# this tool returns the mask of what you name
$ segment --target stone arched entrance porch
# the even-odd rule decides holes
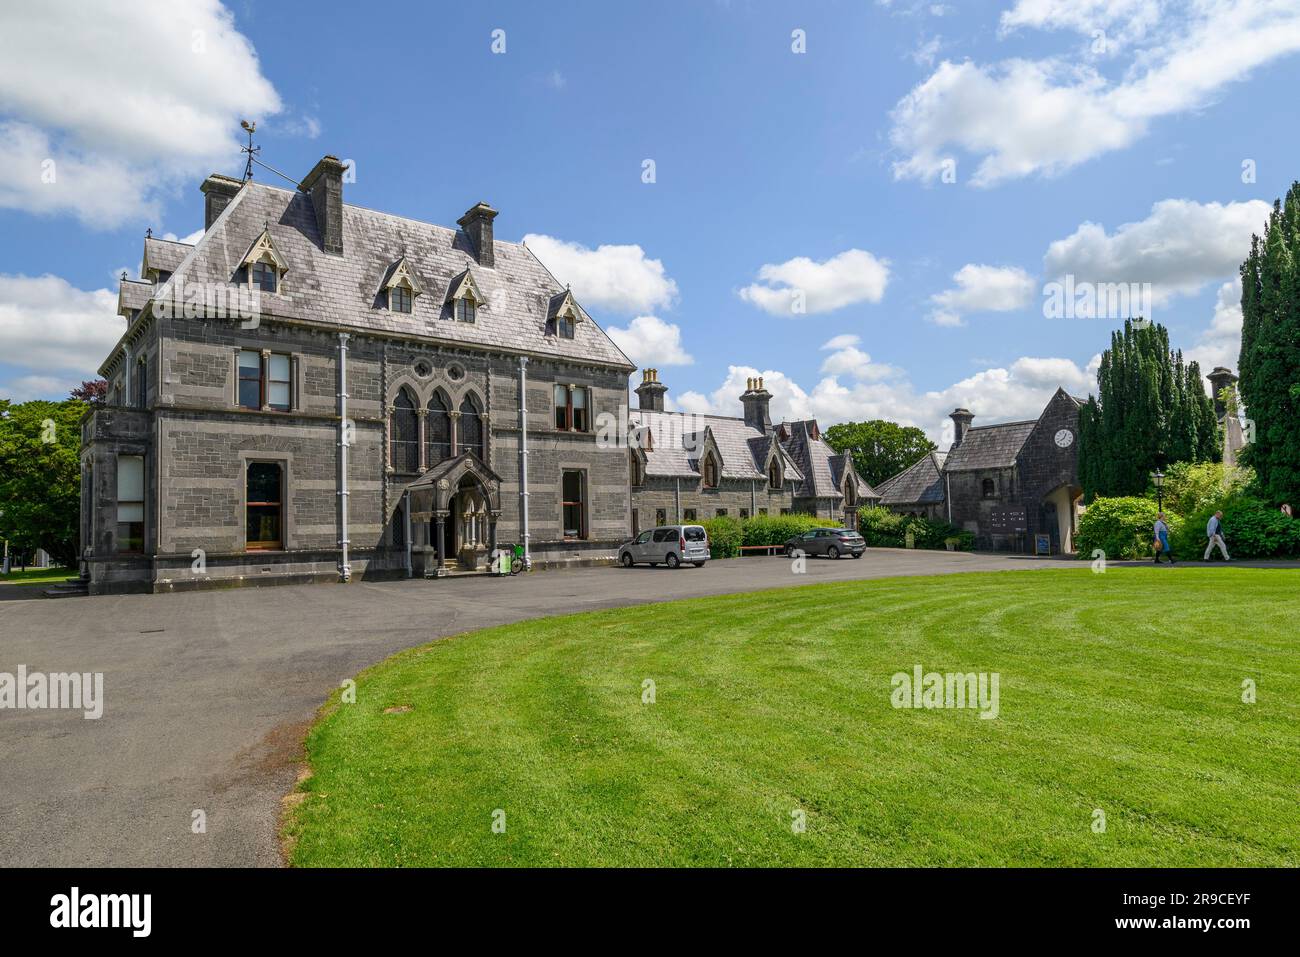
[[[1055,539],[1062,554],[1074,552],[1074,539],[1083,491],[1081,487],[1069,484],[1061,484],[1044,495],[1042,501],[1044,514],[1048,521],[1055,520],[1055,529],[1044,528],[1043,531],[1056,531]]]
[[[453,567],[470,570],[482,567],[485,558],[496,546],[496,530],[501,511],[500,498],[501,479],[471,451],[441,462],[407,485],[404,492],[409,498],[412,540],[412,575],[419,577],[443,577]]]

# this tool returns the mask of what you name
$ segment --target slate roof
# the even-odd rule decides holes
[[[942,472],[944,467],[945,453],[931,451],[906,469],[882,483],[877,489],[882,505],[900,506],[938,503],[944,500]]]
[[[174,281],[222,283],[231,283],[249,244],[267,227],[275,250],[289,265],[278,292],[261,296],[263,314],[359,330],[416,336],[436,341],[613,366],[630,371],[635,367],[595,321],[579,322],[573,340],[546,334],[550,299],[564,289],[525,245],[494,241],[495,268],[479,266],[467,237],[462,231],[343,204],[343,255],[325,254],[309,195],[249,180],[175,270]],[[388,311],[377,294],[391,267],[404,255],[426,293],[415,298],[411,314]],[[454,277],[468,269],[485,298],[474,323],[454,321],[440,294]]]
[[[183,242],[147,237],[145,241],[144,255],[142,262],[142,271],[154,269],[170,272],[175,272],[194,246]]]
[[[629,411],[629,425],[649,429],[653,437],[653,447],[645,452],[647,476],[699,478],[699,455],[703,448],[705,431],[711,435],[721,457],[720,478],[766,481],[766,466],[772,438],[749,426],[741,418],[637,409]],[[788,479],[802,481],[802,475],[796,464],[785,454],[785,474]]]
[[[127,314],[128,318],[135,312],[143,308],[153,296],[155,287],[152,283],[136,280],[120,280],[118,314]]]
[[[829,461],[834,482],[836,488],[842,489],[845,469],[851,467],[851,460],[850,456],[843,454],[832,455]],[[852,479],[856,484],[858,499],[879,499],[879,494],[853,469],[851,473]]]
[[[1014,466],[1018,455],[1030,433],[1037,423],[1037,419],[969,428],[958,446],[949,449],[945,467],[948,471],[966,471]]]

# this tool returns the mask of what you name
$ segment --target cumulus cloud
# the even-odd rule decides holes
[[[604,309],[623,314],[647,313],[657,308],[671,306],[678,296],[678,288],[674,280],[667,275],[661,260],[648,258],[640,245],[601,245],[594,249],[543,234],[527,234],[523,241],[560,282],[568,283],[579,301],[588,308]]]
[[[929,319],[940,326],[959,326],[964,324],[963,315],[974,312],[1010,311],[1026,307],[1032,302],[1035,291],[1035,280],[1024,270],[1018,267],[1003,267],[975,264],[966,264],[952,276],[956,287],[932,295],[931,300],[935,307]]]
[[[92,227],[112,227],[131,220],[156,219],[162,198],[180,184],[219,167],[229,167],[238,157],[238,119],[257,118],[280,111],[280,98],[263,74],[253,47],[235,27],[233,17],[217,0],[124,0],[96,5],[92,14],[74,0],[47,0],[39,4],[0,4],[0,199],[0,206],[42,214],[73,214]]]
[[[775,316],[826,313],[860,302],[879,303],[883,296],[889,279],[889,262],[860,249],[850,249],[822,262],[816,262],[806,257],[797,257],[780,264],[765,264],[758,271],[759,282],[738,290],[740,298]]]
[[[607,332],[616,345],[639,367],[655,367],[693,364],[694,358],[683,347],[680,327],[676,324],[667,322],[655,316],[640,316],[633,319],[627,328],[609,327]]]
[[[1084,223],[1070,236],[1051,243],[1045,257],[1045,274],[1053,279],[1072,274],[1077,282],[1151,283],[1155,303],[1167,302],[1170,297],[1195,293],[1210,283],[1234,275],[1249,252],[1252,232],[1261,231],[1272,207],[1262,201],[1203,204],[1183,199],[1170,199],[1155,203],[1149,216],[1142,221],[1124,224],[1109,235],[1102,224]]]
[[[1012,9],[1003,12],[1000,18],[1000,31],[1005,34],[1023,26],[1043,30],[1072,30],[1093,39],[1098,31],[1104,31],[1105,49],[1097,52],[1112,52],[1121,45],[1141,40],[1160,18],[1162,3],[1157,0],[1019,0]]]
[[[1132,46],[1124,60],[1138,65],[1114,80],[1076,56],[1011,60],[989,65],[945,61],[898,102],[892,114],[891,142],[903,156],[892,166],[896,179],[932,180],[964,154],[979,159],[969,181],[980,187],[1034,174],[1053,175],[1105,153],[1127,147],[1147,133],[1151,121],[1204,107],[1230,83],[1242,80],[1259,66],[1300,50],[1300,10],[1292,0],[1186,0],[1168,5],[1170,29],[1148,32],[1149,12],[1139,5],[1098,2],[1072,3],[1047,0],[1017,4],[1002,25],[1083,29],[1090,13],[1102,9],[1113,23],[1123,23]]]
[[[918,391],[900,370],[873,362],[864,353],[844,359],[847,368],[857,369],[844,382],[844,373],[823,368],[824,376],[809,390],[780,370],[731,365],[721,386],[707,394],[691,390],[675,397],[674,407],[683,411],[729,415],[740,414],[739,397],[749,376],[763,376],[765,387],[772,393],[771,412],[774,420],[816,418],[823,428],[838,422],[882,418],[922,428],[938,443],[943,437],[948,413],[960,405],[975,412],[979,424],[1035,418],[1059,386],[1080,397],[1094,390],[1099,356],[1095,356],[1084,368],[1067,359],[1022,357],[1006,367],[989,368],[940,390]],[[834,356],[828,362],[833,369],[839,368]],[[853,344],[845,348],[858,352]]]
[[[1198,362],[1203,374],[1208,374],[1216,365],[1235,370],[1239,360],[1242,324],[1240,277],[1222,283],[1217,293],[1214,310],[1210,325],[1187,352],[1187,358]]]
[[[105,288],[88,292],[76,288],[60,277],[49,275],[34,277],[0,274],[0,362],[27,373],[0,386],[0,393],[11,391],[16,396],[57,396],[84,379],[90,379],[125,330],[125,320],[116,315],[117,296]]]

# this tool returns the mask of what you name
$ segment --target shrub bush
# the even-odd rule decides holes
[[[1212,513],[1217,504],[1244,491],[1253,482],[1254,474],[1250,468],[1231,466],[1214,461],[1197,463],[1181,462],[1169,466],[1164,480],[1161,498],[1168,510],[1183,516],[1189,516],[1208,507]],[[1156,491],[1152,485],[1145,495],[1152,500],[1158,499]]]
[[[706,530],[710,545],[710,557],[714,559],[733,558],[740,555],[740,546],[743,541],[743,529],[740,520],[727,516],[705,520],[701,523]]]
[[[865,506],[859,509],[859,529],[868,546],[902,548],[907,547],[907,532],[912,531],[914,549],[946,549],[948,540],[953,540],[957,549],[967,551],[974,549],[974,534],[946,522],[933,520],[921,517],[899,515],[883,507]]]
[[[1109,559],[1148,559],[1154,556],[1154,539],[1153,528],[1158,511],[1156,502],[1140,497],[1117,497],[1113,498],[1097,498],[1079,518],[1075,542],[1078,558],[1092,560],[1094,550],[1101,549]],[[1170,544],[1173,549],[1184,521],[1177,515],[1166,509],[1165,515],[1170,531]]]
[[[841,527],[842,523],[838,521],[804,514],[790,514],[775,516],[753,516],[743,522],[743,544],[747,546],[780,546],[793,537],[814,528],[831,527]]]
[[[1235,559],[1300,557],[1300,520],[1288,518],[1277,508],[1262,500],[1244,493],[1238,492],[1200,508],[1188,517],[1170,543],[1178,559],[1202,559],[1207,542],[1205,529],[1211,514],[1220,509],[1225,513],[1222,520],[1223,532],[1229,554]]]

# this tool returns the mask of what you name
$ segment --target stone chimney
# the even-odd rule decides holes
[[[744,408],[744,418],[746,425],[765,434],[771,431],[771,424],[769,412],[771,393],[765,390],[762,377],[752,377],[747,380],[747,390],[741,395],[740,399]]]
[[[1239,378],[1225,367],[1220,366],[1215,368],[1207,376],[1211,383],[1215,413],[1217,419],[1222,419],[1227,411],[1227,406],[1219,396],[1224,390],[1234,387]]]
[[[300,185],[300,190],[309,195],[313,206],[317,223],[322,239],[322,247],[325,252],[339,255],[343,254],[343,221],[342,176],[347,167],[335,156],[325,155],[306,176]]]
[[[205,207],[204,230],[208,230],[238,192],[242,186],[242,181],[221,174],[213,173],[199,187],[205,196]]]
[[[966,433],[970,429],[974,416],[968,409],[958,407],[949,415],[954,424],[954,438],[950,448],[955,450],[961,443]]]
[[[643,372],[643,382],[635,389],[639,402],[639,409],[650,411],[664,411],[664,396],[667,390],[666,386],[659,381],[657,369],[646,368]]]
[[[474,250],[477,262],[482,266],[489,268],[494,267],[493,220],[499,213],[484,202],[479,202],[469,210],[457,221],[466,234]]]

